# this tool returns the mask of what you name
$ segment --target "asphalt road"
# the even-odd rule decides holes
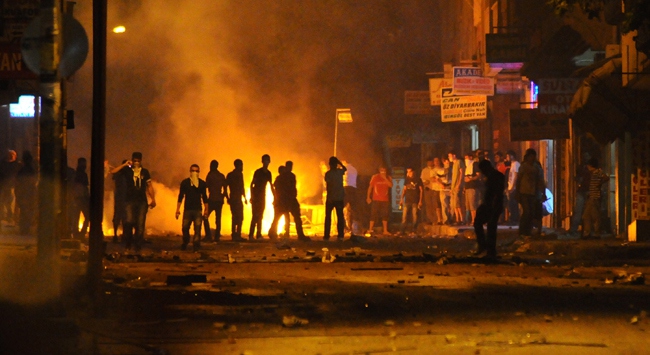
[[[646,310],[650,310],[650,289],[644,280],[650,268],[639,260],[612,263],[576,258],[581,252],[569,253],[569,249],[586,250],[590,242],[594,250],[628,246],[619,240],[600,242],[598,249],[592,241],[570,241],[549,252],[547,242],[524,241],[505,234],[500,241],[501,258],[496,264],[468,256],[474,242],[468,238],[379,238],[352,242],[294,241],[204,244],[199,252],[179,251],[177,235],[155,236],[139,256],[126,253],[120,245],[108,244],[103,276],[105,288],[94,313],[78,277],[84,273],[83,250],[62,250],[63,312],[59,318],[38,311],[38,285],[23,281],[39,278],[29,266],[35,253],[28,245],[0,244],[1,275],[4,322],[0,332],[0,347],[15,353],[61,353],[100,354],[427,354],[439,353],[464,354],[634,354],[643,353],[648,346]],[[322,263],[325,246],[336,259],[331,263]]]

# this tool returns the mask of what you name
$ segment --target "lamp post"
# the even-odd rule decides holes
[[[353,122],[351,112],[352,111],[348,108],[339,108],[341,109],[336,109],[335,124],[334,148],[334,156],[336,156],[337,152],[338,129],[338,124],[339,122],[344,123],[349,123]]]

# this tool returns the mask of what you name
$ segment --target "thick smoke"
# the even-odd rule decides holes
[[[182,179],[187,177],[190,164],[199,163],[204,178],[211,160],[217,159],[224,174],[233,169],[233,159],[240,158],[244,161],[246,185],[250,183],[253,170],[260,166],[260,155],[267,153],[272,157],[271,169],[275,176],[278,165],[293,159],[303,199],[319,196],[321,185],[319,162],[327,159],[333,152],[335,108],[346,107],[352,108],[354,123],[339,125],[338,156],[355,164],[361,173],[370,174],[382,160],[381,134],[397,130],[403,119],[403,90],[427,90],[425,72],[436,69],[440,62],[436,55],[435,3],[430,1],[254,0],[233,1],[157,0],[123,0],[109,2],[106,158],[114,165],[129,157],[132,151],[143,151],[143,165],[151,170],[153,178],[169,188],[161,188],[157,211],[149,220],[164,229],[177,230],[180,223],[173,221],[175,190]],[[92,79],[92,63],[90,55],[88,62],[73,78],[69,94],[70,106],[77,111],[77,130],[69,132],[70,160],[89,155]],[[91,36],[91,1],[78,2],[75,13]],[[116,25],[125,25],[126,33],[114,34],[109,31]]]

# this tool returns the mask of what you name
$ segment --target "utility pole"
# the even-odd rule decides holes
[[[90,207],[89,258],[87,268],[87,279],[91,296],[97,296],[101,282],[102,262],[105,246],[102,227],[103,213],[104,185],[105,138],[106,104],[106,48],[107,26],[107,0],[93,0],[93,92],[91,153]]]
[[[39,92],[42,99],[41,114],[39,123],[40,131],[40,164],[38,194],[39,198],[39,215],[37,253],[43,285],[42,292],[56,301],[60,296],[60,252],[58,229],[58,222],[62,220],[61,207],[62,188],[61,179],[61,154],[63,145],[62,138],[61,82],[58,71],[60,61],[62,37],[60,0],[41,0],[40,14],[41,20],[40,33],[41,39]]]

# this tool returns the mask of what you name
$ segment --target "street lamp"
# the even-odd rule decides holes
[[[338,128],[338,123],[349,123],[353,122],[351,112],[352,111],[348,108],[343,108],[339,109],[336,109],[335,126],[334,149],[334,156],[336,156],[337,150]]]

